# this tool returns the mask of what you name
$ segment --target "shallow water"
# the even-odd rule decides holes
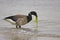
[[[60,40],[60,0],[0,0],[0,40]],[[31,11],[36,11],[38,15],[39,19],[38,30],[37,31],[33,29],[36,27],[36,26],[34,21],[31,21],[31,22],[23,26],[22,27],[21,29],[17,29],[16,30],[15,25],[11,25],[11,24],[7,22],[2,20],[3,18],[13,15],[20,14],[29,15],[27,14]],[[35,17],[33,15],[33,20],[34,20]]]
[[[16,29],[14,25],[12,25],[5,21],[0,21],[0,40],[60,40],[60,22],[56,21],[52,21],[44,20],[39,20],[38,29],[38,31],[36,31],[34,30],[35,26],[36,26],[34,21],[32,21],[29,23],[21,27],[23,28],[20,29]]]

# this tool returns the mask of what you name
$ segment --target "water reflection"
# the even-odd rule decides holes
[[[33,28],[38,26],[34,24],[34,21],[31,25],[30,23],[29,26],[31,28],[26,28],[22,27],[21,29],[17,29],[13,27],[10,27],[9,25],[9,28],[7,24],[6,27],[4,25],[0,26],[0,39],[3,40],[38,40],[38,37],[40,40],[40,37],[50,37],[48,38],[53,37],[55,39],[56,38],[60,38],[60,30],[59,32],[60,29],[59,28],[60,24],[59,26],[60,23],[59,22],[55,22],[45,21],[39,21],[38,28],[38,30],[33,30],[35,29]],[[2,23],[2,22],[1,21],[1,23]],[[35,26],[34,27],[34,25],[35,25]],[[27,27],[27,26],[26,25],[26,27]],[[32,28],[32,26],[33,26],[33,27]],[[58,30],[58,31],[57,32],[57,30]]]

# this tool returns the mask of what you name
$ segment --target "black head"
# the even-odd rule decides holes
[[[38,23],[38,17],[36,12],[35,11],[31,11],[28,16],[30,17],[28,17],[30,21],[31,19],[32,21],[32,16],[31,15],[37,16],[36,17],[35,22]]]
[[[33,15],[37,17],[37,13],[35,11],[31,11],[30,14],[31,15]]]

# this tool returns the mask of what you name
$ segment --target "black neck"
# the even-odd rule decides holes
[[[28,14],[27,18],[29,23],[32,19],[32,15],[30,14]]]
[[[32,15],[34,15],[37,19],[37,13],[35,11],[31,11],[28,15],[27,18],[29,23],[32,19]]]

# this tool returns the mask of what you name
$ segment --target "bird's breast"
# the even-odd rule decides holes
[[[25,16],[24,18],[20,18],[17,20],[17,24],[20,25],[25,25],[27,22],[27,18]]]

